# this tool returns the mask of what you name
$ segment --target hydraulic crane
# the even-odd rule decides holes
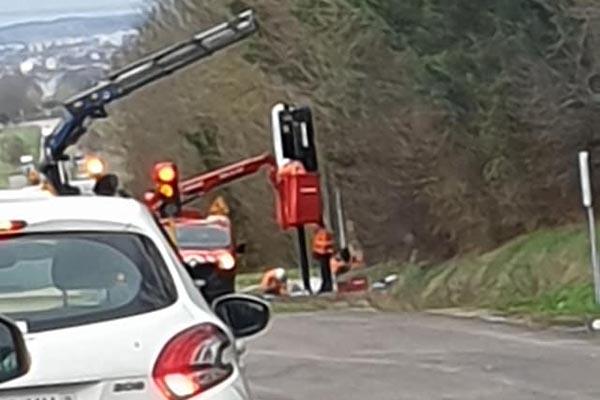
[[[274,182],[275,177],[276,163],[274,157],[268,153],[261,155],[237,162],[184,180],[179,183],[179,192],[182,204],[187,204],[217,188],[257,173],[267,167],[271,181]],[[147,205],[155,212],[159,212],[162,204],[162,200],[149,191],[146,200]]]
[[[200,196],[218,187],[248,176],[258,172],[264,167],[268,167],[272,178],[276,168],[276,163],[274,157],[267,153],[262,155],[244,160],[215,170],[184,181],[181,185],[181,190],[184,195]]]
[[[275,157],[267,153],[244,160],[180,181],[177,176],[177,167],[169,162],[157,164],[154,175],[156,187],[154,191],[146,192],[145,199],[147,206],[156,214],[162,217],[163,221],[174,236],[178,226],[183,226],[191,220],[202,220],[199,216],[186,218],[187,211],[181,207],[222,186],[247,177],[266,169],[268,176],[276,194],[278,221],[282,229],[308,224],[322,225],[320,192],[318,175],[307,173],[298,161],[289,161],[283,168],[279,168]],[[322,261],[326,263],[326,271],[323,275],[325,284],[323,287],[325,291],[331,291],[331,276],[329,270],[329,254],[333,252],[330,237],[322,237],[326,232],[320,229],[315,238],[321,253],[328,255]],[[305,260],[301,262],[308,264],[307,255],[303,253]],[[169,179],[161,179],[161,175],[165,175]],[[170,188],[164,190],[165,185]],[[318,255],[319,259],[324,258]]]
[[[234,291],[237,272],[238,256],[246,246],[236,244],[233,226],[227,215],[227,210],[224,214],[208,216],[190,209],[185,209],[183,206],[205,195],[214,189],[259,172],[266,167],[272,179],[276,166],[274,158],[269,154],[263,154],[195,176],[186,180],[179,180],[179,170],[175,164],[170,162],[162,162],[155,165],[153,177],[155,190],[146,193],[145,200],[148,207],[159,217],[164,228],[179,248],[180,255],[185,262],[194,281],[202,283],[200,289],[208,300]],[[220,204],[216,201],[213,206]]]
[[[316,225],[319,229],[313,243],[313,255],[320,261],[323,279],[322,291],[331,291],[332,285],[329,261],[333,252],[333,244],[331,236],[324,228],[321,193],[314,131],[311,111],[309,107],[295,107],[279,103],[272,109],[272,128],[275,157],[267,154],[241,161],[191,178],[184,181],[179,180],[177,166],[171,162],[158,163],[155,167],[153,177],[155,188],[145,194],[145,202],[153,211],[167,222],[173,236],[175,229],[175,219],[184,217],[186,211],[182,206],[218,187],[253,174],[265,167],[269,168],[269,177],[275,190],[276,200],[277,220],[282,230],[297,229],[302,278],[306,291],[311,292],[305,226]]]
[[[59,194],[78,194],[78,189],[70,186],[65,173],[61,169],[61,162],[66,159],[65,152],[68,147],[75,144],[85,134],[88,124],[93,120],[107,117],[106,106],[111,103],[130,94],[139,89],[207,57],[238,42],[254,33],[257,29],[254,13],[250,9],[236,16],[232,21],[221,24],[195,35],[190,39],[165,48],[127,66],[111,74],[103,81],[63,103],[64,119],[44,141],[41,171]]]

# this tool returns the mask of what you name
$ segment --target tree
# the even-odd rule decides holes
[[[23,140],[19,136],[12,134],[8,134],[6,135],[0,135],[0,160],[3,162],[13,166],[18,166],[20,161],[21,156],[27,154],[27,147]]]
[[[121,55],[121,59],[134,59],[141,54],[180,39],[244,6],[254,7],[259,15],[261,32],[251,40],[201,66],[194,67],[122,103],[124,108],[105,126],[104,137],[112,138],[113,147],[123,148],[122,158],[136,190],[144,190],[151,162],[167,158],[178,160],[189,173],[269,150],[268,113],[274,102],[281,100],[311,104],[315,110],[317,132],[323,164],[344,191],[348,214],[370,261],[408,257],[414,245],[421,254],[434,259],[490,247],[527,230],[574,220],[580,213],[572,188],[578,179],[572,154],[594,138],[596,126],[600,126],[600,108],[588,94],[588,77],[598,72],[600,24],[590,16],[600,10],[600,5],[586,0],[584,13],[578,8],[585,0],[480,0],[316,0],[224,2],[220,0],[198,1],[156,2],[134,52]],[[250,232],[257,245],[251,262],[285,262],[294,247],[272,245],[280,237],[269,217],[273,210],[263,205],[270,195],[268,186],[251,183],[230,188],[242,228]],[[403,247],[402,238],[409,234],[416,238],[409,249]]]

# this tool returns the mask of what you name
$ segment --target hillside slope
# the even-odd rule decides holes
[[[260,35],[201,66],[194,67],[123,102],[110,121],[99,129],[99,136],[108,138],[119,155],[111,164],[129,175],[129,185],[138,193],[147,187],[151,163],[168,157],[182,163],[184,172],[191,173],[271,149],[268,116],[271,106],[281,100],[311,104],[316,112],[319,145],[326,173],[343,190],[354,241],[365,248],[369,262],[408,258],[411,254],[422,260],[436,260],[475,250],[488,249],[523,232],[567,222],[579,218],[575,150],[594,143],[600,114],[596,98],[589,93],[588,80],[598,69],[599,5],[586,1],[557,0],[550,2],[531,0],[513,3],[496,0],[428,0],[401,2],[390,0],[253,0],[228,2],[210,0],[157,3],[151,22],[143,31],[137,54],[124,54],[120,62],[183,37],[246,6],[255,7],[261,22]],[[295,250],[275,228],[270,190],[264,179],[254,179],[227,189],[242,235],[249,240],[249,265],[290,264]]]
[[[570,226],[558,229],[544,230],[521,236],[494,250],[484,254],[461,257],[432,267],[400,266],[392,263],[371,269],[368,273],[373,281],[394,273],[398,274],[399,282],[392,290],[392,297],[375,299],[382,306],[416,310],[457,307],[464,308],[484,308],[506,312],[544,317],[566,316],[575,317],[600,316],[600,307],[595,304],[589,256],[589,242],[583,226]]]

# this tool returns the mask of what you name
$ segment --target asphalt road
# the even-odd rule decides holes
[[[486,399],[510,400],[553,399],[600,399],[600,340],[585,335],[544,331],[533,331],[496,324],[416,314],[378,314],[364,311],[277,316],[269,333],[248,345],[247,370],[251,385],[258,400],[321,400]]]

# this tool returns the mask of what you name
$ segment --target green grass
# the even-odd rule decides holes
[[[510,315],[529,316],[544,321],[557,321],[561,318],[576,318],[583,320],[600,315],[600,308],[595,303],[589,257],[589,243],[584,225],[541,231],[519,237],[488,253],[462,257],[434,266],[399,265],[391,262],[364,270],[350,272],[344,278],[366,273],[371,282],[381,279],[391,274],[397,274],[400,278],[391,291],[391,296],[372,295],[371,300],[376,307],[393,310],[418,310],[438,308],[477,308],[493,310]],[[328,309],[333,305],[325,299],[317,299],[310,302],[279,302],[273,305],[277,311],[286,312]],[[238,275],[238,287],[245,287],[259,284],[262,273],[248,273]],[[290,279],[298,279],[298,270],[289,270]]]
[[[590,317],[595,316],[600,316],[600,307],[595,301],[593,284],[583,284],[566,287],[543,294],[535,298],[523,302],[508,305],[504,310],[513,313],[531,313],[546,316],[554,316],[569,315]]]
[[[513,314],[537,315],[542,317],[571,316],[583,317],[600,315],[600,307],[595,305],[589,259],[589,246],[585,228],[581,226],[570,226],[559,229],[543,230],[520,237],[489,253],[458,258],[439,265],[430,267],[402,266],[388,264],[371,269],[367,273],[371,279],[378,279],[390,273],[399,273],[399,282],[392,290],[395,306],[404,309],[421,309],[457,307],[494,309]]]
[[[14,151],[18,148],[21,154],[14,154],[17,158],[23,155],[32,155],[36,160],[39,157],[41,133],[38,127],[8,127],[0,130],[0,152]],[[8,177],[18,171],[19,163],[12,163],[8,162],[9,154],[0,154],[0,187],[5,187],[8,182]],[[8,141],[12,141],[16,138],[20,139],[22,146],[17,147],[5,146]]]

